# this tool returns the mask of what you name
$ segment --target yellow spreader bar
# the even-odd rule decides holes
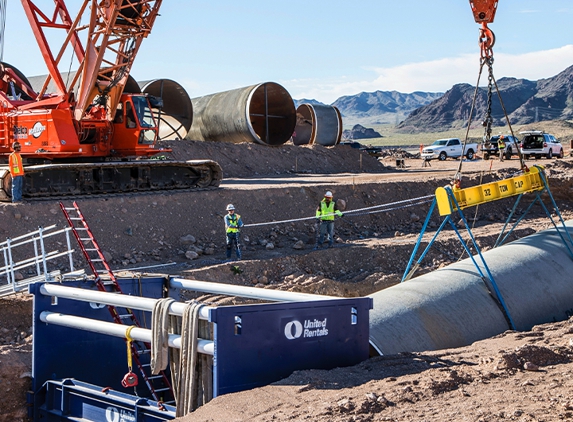
[[[450,188],[461,210],[470,207],[516,195],[541,190],[545,187],[541,173],[544,167],[538,166],[533,166],[528,173],[499,181],[462,189]],[[440,215],[443,216],[448,215],[457,210],[455,204],[450,199],[447,191],[445,187],[440,187],[435,190],[436,199]]]

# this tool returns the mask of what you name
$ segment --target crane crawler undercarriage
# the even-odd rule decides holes
[[[41,199],[65,196],[78,196],[99,194],[136,193],[157,191],[206,189],[218,187],[222,179],[222,170],[218,163],[211,160],[170,161],[157,160],[135,160],[98,163],[68,163],[35,165],[26,167],[23,197],[27,199]],[[7,167],[0,167],[0,201],[9,201],[11,197],[11,178]]]

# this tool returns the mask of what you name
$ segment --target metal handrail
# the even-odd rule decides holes
[[[56,230],[56,225],[52,225],[44,228],[40,227],[35,231],[13,238],[7,238],[5,242],[0,242],[0,254],[4,259],[4,265],[0,265],[0,276],[6,276],[6,284],[0,283],[0,296],[4,296],[11,289],[7,286],[12,286],[12,293],[16,292],[16,286],[26,285],[36,281],[54,281],[53,273],[48,270],[48,262],[58,258],[68,256],[69,259],[70,271],[74,272],[73,259],[74,248],[72,250],[69,235],[71,228],[67,228]],[[66,238],[67,249],[63,251],[57,250],[46,250],[45,240],[63,234]],[[23,247],[27,245],[31,245],[33,249],[32,256],[15,262],[13,258],[15,249]],[[25,280],[16,281],[16,271],[31,267],[36,269],[35,275]],[[15,256],[22,256],[21,251]]]

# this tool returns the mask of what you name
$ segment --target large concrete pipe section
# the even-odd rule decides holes
[[[374,308],[370,314],[370,341],[380,354],[435,350],[465,346],[477,341],[497,335],[511,328],[502,309],[492,297],[471,260],[467,259],[370,295],[374,301]],[[509,315],[517,330],[530,330],[534,325],[567,319],[573,312],[573,260],[564,243],[555,229],[548,229],[483,253],[485,259],[508,310]],[[566,223],[569,233],[573,235],[573,220]]]
[[[159,118],[159,139],[162,140],[184,139],[191,125],[193,117],[193,109],[191,100],[188,94],[182,86],[173,80],[165,79],[160,79],[149,81],[138,82],[129,74],[123,93],[136,94],[143,93],[162,98],[163,102],[163,107],[161,110],[157,109],[153,109],[155,116]],[[30,77],[31,86],[37,91],[41,90],[48,75]],[[76,76],[76,71],[62,74],[64,81],[71,81]],[[52,93],[56,91],[55,83],[51,79],[47,88],[47,93]]]
[[[341,114],[336,107],[327,105],[303,103],[299,105],[296,111],[296,123],[295,130],[292,136],[294,145],[317,144],[325,146],[335,146],[340,142],[343,129]]]
[[[250,142],[273,146],[281,145],[288,141],[293,133],[296,121],[296,115],[293,101],[286,89],[277,83],[268,82],[192,99],[194,112],[194,119],[186,139],[193,140],[227,142],[233,143]]]
[[[193,108],[191,99],[185,89],[178,83],[169,79],[158,79],[150,81],[138,82],[141,92],[158,97],[162,98],[164,107],[160,110],[154,109],[154,113],[159,119],[159,139],[163,140],[184,139],[190,129],[193,119]]]
[[[4,69],[11,69],[15,74],[18,77],[24,82],[33,88],[33,87],[29,79],[18,69],[10,64],[6,62],[0,61],[0,66]],[[23,93],[17,92],[16,95],[22,95],[20,96],[25,97],[27,96]],[[6,92],[7,96],[12,96],[13,92]]]
[[[45,82],[48,75],[39,75],[37,76],[33,76],[29,78],[30,83],[33,89],[37,92],[41,90]],[[128,93],[141,93],[141,90],[138,84],[132,76],[130,75],[127,80],[123,92]],[[74,79],[77,72],[73,71],[71,72],[66,72],[62,73],[62,78],[66,84],[70,82]],[[56,93],[56,86],[51,77],[49,83],[47,87],[46,93]]]

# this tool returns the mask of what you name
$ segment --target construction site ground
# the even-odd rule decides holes
[[[115,272],[126,270],[177,275],[200,280],[346,297],[367,295],[400,282],[436,188],[450,183],[459,170],[463,176],[462,184],[469,186],[510,176],[519,170],[519,161],[478,160],[472,161],[432,161],[429,168],[405,151],[395,150],[378,159],[349,147],[293,146],[271,147],[248,144],[230,144],[171,141],[174,159],[212,159],[220,163],[226,176],[220,188],[206,191],[133,194],[80,198],[76,200]],[[509,332],[459,349],[372,358],[354,367],[296,372],[286,379],[265,387],[219,397],[181,420],[190,421],[498,421],[542,421],[573,420],[573,320],[539,326],[526,333]],[[0,421],[26,421],[26,392],[31,387],[32,300],[26,293],[0,299],[0,388],[3,393]],[[0,239],[12,238],[52,224],[66,225],[57,199],[0,205]],[[510,198],[467,209],[465,213],[482,251],[492,247],[516,199]],[[527,160],[527,166],[543,164],[555,199],[565,220],[573,218],[573,162],[567,147],[565,159]],[[315,210],[325,191],[330,189],[347,214],[336,222],[335,248],[312,251],[316,238]],[[419,275],[467,257],[452,230],[443,230],[422,264]],[[247,226],[242,231],[243,261],[225,263],[225,238],[223,220],[227,203],[233,203]],[[553,226],[540,206],[534,206],[511,236],[512,240]],[[442,220],[436,213],[431,218],[427,241]],[[525,195],[516,212],[520,217],[534,195]],[[69,263],[63,258],[50,267],[69,272]],[[75,268],[89,268],[77,252],[74,261]],[[216,304],[232,303],[234,299],[204,298]],[[31,277],[35,269],[18,273],[19,278]],[[417,197],[417,206],[407,206]]]

